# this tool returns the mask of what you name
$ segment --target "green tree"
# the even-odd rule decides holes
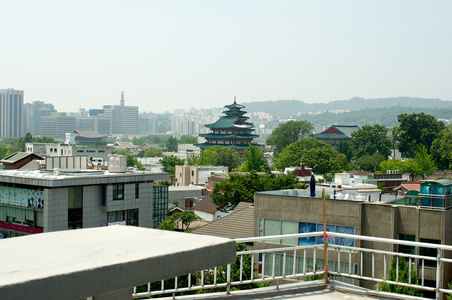
[[[275,158],[274,163],[274,167],[279,170],[284,170],[284,168],[294,166],[299,166],[301,162],[301,157],[303,156],[304,152],[310,149],[331,146],[318,140],[314,138],[304,138],[289,145],[283,149],[279,155]]]
[[[354,163],[359,166],[360,169],[366,171],[370,172],[374,172],[378,169],[380,164],[384,161],[385,161],[385,156],[380,154],[381,153],[377,153],[373,154],[367,154],[355,159]]]
[[[438,167],[442,169],[450,169],[452,158],[452,124],[443,129],[440,133],[437,139],[433,141],[431,149],[431,153],[436,160]]]
[[[33,139],[33,143],[58,143],[58,141],[57,141],[53,138],[52,137],[48,137],[44,136],[45,137],[34,137]]]
[[[386,171],[391,170],[397,170],[401,173],[402,173],[406,172],[406,168],[403,161],[396,159],[388,159],[390,160],[385,160],[379,163],[379,171],[382,173],[386,173]]]
[[[20,151],[24,152],[25,150],[25,143],[29,143],[33,142],[33,137],[30,132],[27,132],[24,137],[20,138]]]
[[[302,163],[308,167],[310,167],[315,174],[321,174],[324,178],[328,180],[332,178],[332,174],[338,172],[342,172],[346,169],[348,164],[347,159],[345,155],[334,150],[333,146],[326,144],[322,147],[312,148],[307,150],[303,152],[302,159]]]
[[[397,274],[397,259],[393,256],[389,270],[388,281],[396,281],[402,283],[409,283],[411,277],[411,284],[418,284],[418,280],[417,278],[415,269],[413,267],[410,274],[409,270],[409,266],[407,262],[404,257],[398,257],[398,277]],[[395,285],[387,283],[380,283],[378,290],[393,293],[402,294],[414,296],[422,297],[423,295],[419,290],[407,287]]]
[[[413,158],[417,145],[422,144],[426,147],[427,151],[430,151],[433,141],[439,137],[441,132],[445,127],[443,122],[439,121],[433,116],[422,113],[414,113],[410,114],[402,114],[397,117],[399,124],[393,128],[393,134],[398,142],[398,147],[401,153],[409,158]]]
[[[289,145],[295,142],[311,135],[313,130],[312,124],[306,121],[289,121],[289,122],[281,124],[273,131],[268,140],[268,145],[275,145],[275,154],[277,155],[285,148]]]
[[[203,150],[200,155],[199,159],[197,163],[199,165],[227,166],[229,171],[237,168],[240,161],[240,157],[237,151],[233,149],[227,147],[221,146],[212,146],[214,147],[209,147]]]
[[[139,152],[138,155],[140,157],[158,157],[162,156],[162,150],[158,148],[152,147],[150,148],[148,148]]]
[[[136,166],[140,171],[144,171],[147,169],[139,162],[135,156],[128,154],[127,157],[127,166],[130,167],[134,167]]]
[[[198,161],[199,163],[200,154],[194,153],[189,153],[191,154],[187,154],[187,156],[186,161],[187,165],[199,165]]]
[[[347,159],[347,163],[348,161],[350,164],[353,155],[352,152],[352,150],[349,142],[347,141],[341,141],[337,146],[337,152],[341,153],[345,155]]]
[[[420,144],[417,148],[418,148],[415,154],[413,161],[415,165],[414,169],[415,173],[423,177],[423,179],[428,176],[432,174],[437,170],[436,165],[434,160],[430,154],[429,155],[426,148],[424,145]]]
[[[235,263],[231,264],[231,268],[230,277],[231,282],[240,281],[241,275],[243,280],[251,280],[251,272],[254,267],[252,264],[252,254],[243,254],[242,268],[240,267],[241,263],[241,259],[239,255],[237,255]],[[269,282],[267,283],[253,283],[240,285],[231,287],[231,291],[238,290],[246,290],[268,286]],[[227,266],[226,265],[217,268],[216,278],[217,276],[217,282],[227,282]],[[211,272],[205,272],[205,285],[212,284],[214,283],[214,274]],[[236,252],[240,252],[247,251],[246,244],[242,243],[236,243]],[[204,291],[207,292],[216,292],[225,291],[227,288],[215,288]],[[256,269],[253,269],[253,274],[258,273]],[[257,275],[254,275],[253,278],[258,278]]]
[[[179,143],[177,139],[178,138],[170,137],[166,140],[165,145],[166,147],[168,152],[176,152]]]
[[[264,157],[263,156],[262,148],[250,144],[249,149],[245,149],[244,153],[244,157],[245,161],[239,168],[239,171],[244,172],[260,172],[269,171],[269,167]]]
[[[181,136],[180,140],[180,144],[194,144],[198,142],[198,139],[195,137],[186,135],[182,135],[184,136]]]
[[[234,209],[240,201],[253,202],[254,200],[254,192],[287,189],[301,188],[306,186],[299,184],[298,179],[292,174],[271,174],[259,175],[255,173],[230,175],[228,180],[215,184],[211,197],[216,205],[222,209],[219,210],[227,212]]]
[[[162,164],[164,168],[163,167],[164,172],[168,172],[172,175],[170,176],[173,177],[175,176],[175,166],[178,165],[182,165],[184,164],[184,160],[182,159],[180,159],[175,156],[171,155],[172,156],[166,156],[162,158],[161,163]]]
[[[163,230],[176,231],[182,231],[186,232],[191,231],[189,228],[191,223],[202,219],[192,211],[185,211],[183,212],[177,213],[173,215],[168,217],[167,220],[163,221],[158,228],[159,229]]]
[[[388,130],[386,127],[379,125],[364,125],[363,127],[351,133],[350,147],[353,154],[357,159],[365,155],[373,155],[376,153],[378,153],[384,157],[383,159],[387,159],[387,158],[391,152],[391,140],[387,136]]]

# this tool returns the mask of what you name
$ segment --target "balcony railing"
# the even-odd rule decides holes
[[[388,248],[401,245],[436,249],[436,257],[429,256],[394,252],[368,248],[360,246],[346,246],[334,244],[326,244],[327,252],[323,244],[287,246],[275,243],[275,241],[323,236],[323,232],[294,234],[236,239],[236,243],[253,243],[257,249],[237,252],[237,258],[236,265],[221,266],[165,281],[154,283],[134,288],[133,298],[140,298],[157,295],[183,293],[212,289],[217,292],[221,288],[229,294],[234,286],[254,284],[276,281],[277,287],[282,280],[308,278],[315,275],[321,276],[326,274],[330,280],[352,281],[355,285],[359,282],[374,285],[378,291],[380,284],[387,284],[416,289],[422,292],[429,292],[434,294],[436,299],[440,299],[443,295],[452,294],[452,289],[443,287],[448,285],[443,282],[444,270],[452,270],[452,259],[445,257],[445,252],[452,251],[452,246],[407,241],[339,233],[327,232],[327,240],[337,237],[356,240],[354,245],[369,244],[376,244]],[[399,281],[399,259],[404,259],[408,262],[409,274],[416,269],[418,279],[412,282],[410,275],[407,283]],[[394,257],[396,261],[396,280],[390,280],[389,275],[390,262]],[[432,273],[436,281],[436,286],[429,286],[425,284],[427,279],[431,280]],[[436,268],[427,267],[425,261],[430,261],[436,263]],[[239,273],[238,277],[231,275]],[[426,278],[429,272],[431,278]],[[182,280],[185,285],[181,286]],[[427,297],[416,297],[420,299]]]

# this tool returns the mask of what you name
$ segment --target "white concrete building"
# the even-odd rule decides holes
[[[212,175],[220,173],[221,174],[228,174],[228,167],[224,166],[197,165],[192,166],[180,165],[176,165],[175,170],[175,181],[176,185],[184,185],[182,186],[194,185],[207,186],[208,182],[208,177]]]

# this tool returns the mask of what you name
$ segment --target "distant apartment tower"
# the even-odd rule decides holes
[[[139,110],[138,106],[125,106],[124,94],[122,91],[121,96],[121,105],[107,105],[103,106],[104,114],[105,116],[110,118],[110,130],[109,134],[138,134],[138,114]]]
[[[56,111],[53,104],[47,103],[42,102],[44,101],[35,101],[32,103],[24,103],[24,128],[25,126],[24,132],[30,132],[34,136],[43,136],[41,133],[41,117],[49,116]]]
[[[190,116],[180,115],[176,115],[171,118],[171,132],[177,135],[193,135],[194,133],[195,124],[191,117]]]
[[[142,135],[147,135],[152,134],[157,132],[157,118],[156,114],[152,113],[140,113],[139,118],[139,134]]]
[[[24,92],[20,90],[16,90],[9,88],[11,89],[0,89],[0,137],[20,137],[24,135],[23,128],[23,114]]]

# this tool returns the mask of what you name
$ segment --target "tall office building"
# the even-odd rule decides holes
[[[20,90],[16,90],[9,88],[11,89],[0,89],[0,137],[20,137],[24,135],[23,128],[23,114],[24,92]]]
[[[110,134],[138,134],[138,127],[139,111],[138,106],[125,106],[124,94],[122,91],[121,96],[121,105],[107,105],[103,106],[104,114],[105,116],[110,118]]]
[[[44,101],[35,101],[32,103],[24,103],[24,132],[30,132],[34,136],[42,136],[41,131],[41,117],[49,116],[56,111],[53,104],[47,103],[42,102]]]

